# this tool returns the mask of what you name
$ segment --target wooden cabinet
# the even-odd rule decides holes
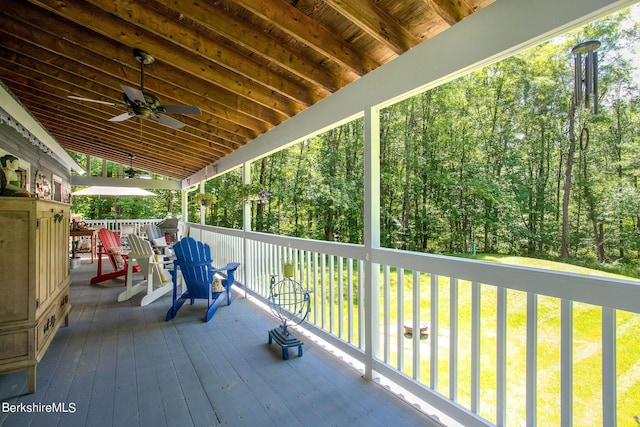
[[[62,321],[67,325],[70,308],[69,299],[69,234],[70,204],[25,198],[0,197],[0,295],[0,373],[28,369],[29,393],[34,393],[36,388],[36,366],[43,356]]]

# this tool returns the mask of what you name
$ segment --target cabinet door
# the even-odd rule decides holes
[[[61,286],[66,286],[68,280],[69,258],[69,208],[41,202],[38,214],[38,228],[37,232],[38,248],[39,272],[37,280],[38,284],[38,296],[40,305],[44,305],[48,298],[55,294]]]
[[[29,320],[29,294],[30,264],[32,244],[29,233],[31,222],[35,219],[31,217],[27,206],[24,210],[8,209],[0,208],[0,231],[0,258],[0,295],[0,323],[23,321]]]
[[[51,294],[56,290],[52,283],[52,266],[53,254],[52,241],[51,237],[54,229],[53,216],[48,212],[39,211],[38,214],[38,227],[36,233],[37,247],[38,273],[36,279],[38,307],[43,307]]]
[[[57,208],[58,217],[54,216],[52,243],[52,266],[55,291],[62,286],[66,286],[69,275],[69,231],[70,213],[68,208],[63,209]]]

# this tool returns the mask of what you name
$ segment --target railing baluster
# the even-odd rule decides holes
[[[312,265],[311,260],[314,252],[308,251],[306,255],[305,264],[305,280],[304,289],[309,292],[310,297],[312,294],[312,286],[311,282],[312,274]],[[312,310],[311,306],[309,306],[309,310]],[[310,319],[310,316],[307,317]]]
[[[573,383],[573,301],[562,298],[561,305],[561,369],[560,373],[561,379],[561,427],[572,427]]]
[[[263,242],[260,246],[260,256],[263,257],[261,264],[262,267],[260,288],[259,288],[263,295],[267,293],[264,291],[268,288],[271,274],[274,274],[271,270],[271,263],[273,258],[270,256],[270,252],[271,246],[268,244]]]
[[[537,335],[538,321],[537,317],[538,303],[538,297],[535,293],[527,292],[527,305],[526,328],[527,339],[526,352],[526,425],[530,427],[535,427],[537,423]]]
[[[496,334],[496,371],[496,425],[501,427],[506,425],[506,334],[506,289],[502,287],[497,287],[496,316],[497,329]]]
[[[344,325],[343,319],[344,313],[344,306],[343,308],[344,300],[344,288],[343,290],[344,280],[343,276],[344,270],[343,257],[339,256],[337,268],[338,272],[338,319],[338,335],[341,339],[344,335],[343,329]]]
[[[354,344],[354,339],[353,332],[354,334],[353,313],[353,288],[354,284],[353,275],[353,264],[354,260],[351,258],[349,258],[347,268],[348,281],[347,296],[347,309],[348,337],[347,343]]]
[[[244,286],[248,289],[252,289],[259,277],[259,263],[260,263],[256,248],[257,246],[257,242],[249,241],[249,252],[247,256],[248,258],[243,261],[249,266],[245,276],[243,278],[242,282]]]
[[[471,395],[470,408],[472,412],[479,413],[480,409],[480,361],[481,353],[480,344],[481,322],[481,285],[476,282],[472,283],[471,310]]]
[[[250,265],[247,276],[243,278],[242,282],[247,289],[252,289],[256,286],[256,282],[260,279],[260,258],[257,251],[258,242],[250,241],[249,244],[249,251],[248,258],[244,261],[249,265]]]
[[[413,358],[412,375],[414,379],[419,380],[420,376],[420,348],[421,330],[420,325],[421,321],[420,304],[420,272],[414,270],[412,276],[412,292],[413,304],[412,308],[413,324],[412,334],[413,348]],[[398,335],[398,339],[402,342],[402,335]]]
[[[326,259],[327,255],[323,254],[321,256],[321,304],[322,302],[321,309],[321,328],[325,330],[326,320],[326,302],[327,304],[326,297],[326,281],[327,283],[326,276],[327,275],[326,268]]]
[[[266,254],[264,250],[264,242],[255,242],[254,249],[254,254],[255,258],[251,261],[255,267],[253,280],[248,280],[249,284],[253,286],[251,289],[257,292],[261,292],[263,284],[266,259]]]
[[[391,317],[390,308],[390,268],[388,265],[384,265],[383,270],[383,290],[382,294],[383,302],[383,331],[384,335],[383,346],[383,359],[386,363],[390,363],[390,350],[391,346],[390,337],[391,337],[390,330],[390,321]],[[400,335],[398,335],[398,340],[400,340]]]
[[[365,291],[364,286],[364,261],[359,259],[358,266],[358,331],[358,348],[362,350],[364,349],[364,326],[365,322],[364,301],[364,295]]]
[[[397,309],[397,331],[398,336],[397,349],[397,370],[404,373],[404,349],[403,342],[404,316],[404,268],[397,268],[397,287],[396,291],[397,295],[397,303],[396,301]]]
[[[270,260],[272,259],[269,255],[270,246],[263,242],[259,247],[259,251],[261,259],[261,275],[259,287],[258,289],[263,295],[266,294],[265,289],[267,288],[270,278]]]
[[[335,331],[335,300],[335,256],[331,255],[329,257],[329,269],[328,273],[329,283],[329,331],[333,334],[337,335]]]
[[[430,275],[430,333],[429,337],[430,341],[430,388],[436,392],[438,389],[438,337],[439,332],[438,319],[438,306],[439,300],[438,293],[439,289],[438,282],[438,276],[432,273]]]
[[[319,254],[316,252],[314,252],[313,261],[313,306],[314,304],[313,314],[314,324],[319,325],[318,321],[319,311],[319,304],[321,301],[320,290],[318,284],[318,277],[320,273],[318,270],[318,260]]]
[[[616,385],[617,381],[616,366],[616,310],[604,306],[602,309],[602,385],[603,407],[603,425],[608,426],[615,426],[617,423],[617,410],[616,406],[617,398],[617,390]]]
[[[454,278],[449,278],[450,282],[450,326],[449,355],[449,398],[452,400],[457,401],[458,395],[458,322],[458,280]]]

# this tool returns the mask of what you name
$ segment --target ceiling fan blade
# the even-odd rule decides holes
[[[197,115],[201,114],[201,110],[197,106],[189,105],[164,105],[160,107],[167,113],[172,114],[197,114]]]
[[[138,101],[142,103],[142,104],[146,104],[146,99],[145,101],[144,95],[141,90],[124,85],[121,85],[121,87],[125,93],[128,99],[132,101]]]
[[[117,107],[121,105],[119,104],[107,101],[104,101],[87,98],[71,95],[69,95],[68,98],[83,101],[98,103],[115,107]]]
[[[114,122],[119,122],[124,121],[134,116],[136,114],[129,112],[127,112],[111,118],[108,120]]]
[[[185,124],[173,118],[163,114],[154,114],[150,117],[157,121],[163,124],[176,129],[179,129],[185,126]]]

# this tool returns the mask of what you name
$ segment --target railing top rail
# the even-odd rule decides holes
[[[505,265],[483,261],[389,249],[376,249],[373,254],[372,260],[377,263],[449,277],[498,286],[519,291],[528,292],[600,306],[640,313],[640,281],[624,280],[598,276],[594,276],[525,267]]]
[[[302,250],[312,252],[323,253],[357,259],[364,259],[365,254],[363,245],[321,241],[308,239],[282,236],[273,234],[250,231],[248,232],[241,230],[230,229],[219,227],[188,223],[191,229],[199,229],[237,237],[245,237],[251,240],[277,245],[293,249]]]
[[[369,256],[372,262],[384,265],[496,286],[526,292],[632,312],[640,313],[640,281],[624,280],[619,279],[500,264],[483,261],[384,248],[371,249]],[[361,245],[338,243],[287,237],[265,233],[249,232],[195,224],[188,224],[192,227],[206,231],[246,238],[250,240],[272,244],[287,248],[362,260],[367,256],[366,249]]]

